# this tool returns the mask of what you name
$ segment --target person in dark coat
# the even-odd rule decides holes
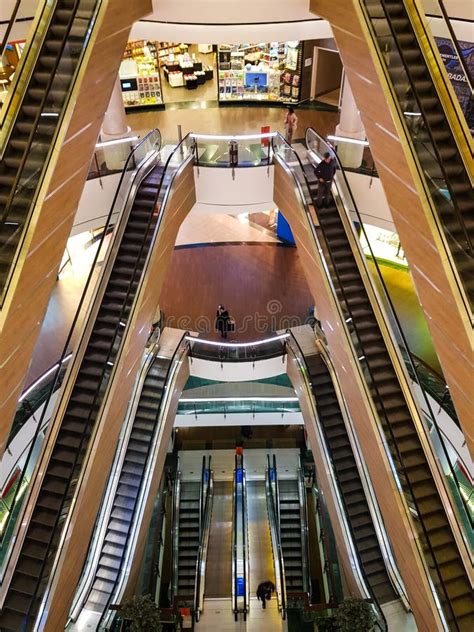
[[[222,337],[226,339],[229,326],[229,321],[230,317],[228,312],[223,305],[219,305],[216,314],[216,328],[220,333]]]
[[[266,607],[266,601],[271,599],[272,593],[275,592],[275,585],[270,581],[269,580],[260,583],[257,588],[256,595],[258,600],[262,602],[262,608],[265,609]]]
[[[335,162],[331,157],[330,153],[326,152],[324,155],[324,159],[319,163],[315,169],[315,174],[318,179],[317,204],[318,208],[322,206],[324,196],[324,204],[328,207],[330,196],[330,188],[336,172],[336,167]]]

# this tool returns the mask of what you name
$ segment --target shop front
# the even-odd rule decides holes
[[[295,41],[252,44],[222,44],[218,45],[160,42],[148,40],[128,42],[120,70],[120,77],[125,108],[150,107],[162,107],[169,104],[193,101],[216,101],[222,104],[245,102],[264,102],[286,104],[298,104],[301,100],[301,75],[303,42]]]
[[[301,43],[297,41],[246,44],[218,45],[219,101],[225,103],[251,101],[258,102],[267,101],[271,102],[296,103],[300,102],[301,80]]]
[[[125,108],[162,106],[166,104],[198,100],[216,100],[217,89],[215,83],[215,56],[212,45],[162,42],[146,40],[128,42],[120,70],[120,77]]]

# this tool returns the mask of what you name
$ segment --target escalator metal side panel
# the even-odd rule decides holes
[[[135,420],[140,404],[140,397],[143,389],[147,383],[149,375],[155,363],[157,348],[145,357],[142,369],[138,377],[136,386],[133,393],[121,433],[122,437],[117,450],[109,477],[107,486],[94,532],[89,547],[89,551],[80,584],[76,593],[76,599],[71,609],[70,620],[75,621],[86,601],[95,577],[105,538],[109,519],[124,463],[127,453],[127,447],[134,425]]]
[[[307,256],[302,259],[303,266],[318,313],[319,318],[323,324],[332,358],[337,371],[352,420],[356,429],[389,533],[412,606],[419,620],[430,622],[431,630],[442,629],[437,607],[417,545],[418,537],[408,517],[408,509],[400,492],[393,484],[393,472],[376,423],[377,415],[359,365],[354,355],[351,341],[344,323],[344,316],[335,294],[324,258],[322,246],[314,227],[314,223],[305,201],[305,194],[297,178],[288,165],[276,155],[275,160],[275,177],[274,198],[277,205],[285,209],[287,218],[292,226],[296,240]],[[294,361],[287,364],[290,377],[295,384],[300,384],[300,370]],[[308,429],[316,455],[319,439],[309,423]],[[329,484],[326,500],[328,507],[331,502],[332,492]],[[324,471],[324,461],[320,461],[319,470]],[[333,505],[330,514],[336,516],[337,512]],[[312,412],[307,409],[308,418],[312,419]],[[339,542],[343,551],[344,538]],[[359,589],[355,586],[354,591],[356,595]]]
[[[429,581],[437,584],[437,597],[442,600],[444,615],[452,620],[456,617],[465,620],[470,617],[467,602],[469,579],[465,555],[456,547],[458,543],[451,531],[449,539],[450,555],[455,555],[456,571],[456,581],[459,575],[460,586],[456,585],[457,600],[456,607],[457,614],[453,614],[453,599],[447,596],[448,590],[454,590],[454,584],[446,582],[440,570],[441,563],[445,564],[442,548],[446,545],[444,539],[442,546],[434,531],[433,509],[428,524],[429,508],[427,501],[437,506],[444,538],[448,536],[452,515],[443,514],[443,502],[447,500],[437,495],[444,490],[436,487],[440,476],[433,461],[428,462],[424,444],[427,440],[425,435],[418,435],[420,419],[406,382],[408,381],[400,362],[396,365],[397,353],[381,306],[373,303],[374,291],[370,286],[368,275],[363,273],[364,267],[359,268],[356,264],[361,251],[350,242],[355,239],[353,225],[347,226],[350,221],[341,209],[337,199],[337,205],[333,202],[329,209],[323,207],[318,209],[318,220],[324,235],[326,266],[335,286],[333,292],[338,299],[338,312],[346,303],[346,313],[341,321],[347,323],[352,321],[362,353],[359,358],[355,348],[355,340],[350,345],[352,354],[365,363],[374,362],[373,358],[369,360],[369,342],[363,344],[364,340],[374,339],[371,357],[376,353],[389,357],[376,372],[369,363],[371,379],[375,381],[369,395],[377,411],[373,418],[378,421],[379,432],[383,432],[384,442],[390,450],[389,458],[398,475],[399,484],[404,492],[405,511],[409,502],[415,504],[419,516],[420,544],[424,553],[427,567],[434,570]],[[421,459],[421,466],[414,462],[408,475],[407,455],[411,447],[404,441],[397,442],[392,436],[396,424],[408,423],[411,427],[409,440],[421,446],[413,450],[414,458]],[[394,377],[386,387],[388,394],[385,398],[379,394],[379,384],[372,374],[382,381],[385,374],[379,375],[382,370],[393,372]],[[365,311],[369,310],[371,315],[355,316],[351,306],[361,301]],[[305,180],[297,185],[301,190],[309,188],[313,197],[315,189]],[[413,480],[418,471],[413,472],[415,465],[421,472],[416,480],[418,484],[415,498]],[[339,277],[347,278],[347,297],[345,288]],[[347,240],[350,249],[343,250],[343,240]],[[402,417],[397,421],[397,401]],[[430,497],[423,503],[420,497],[423,493]],[[420,487],[426,478],[428,491]],[[364,375],[367,387],[372,382]],[[338,260],[332,252],[332,248],[338,252]],[[343,325],[347,335],[349,331],[348,325]],[[404,474],[403,487],[399,477]],[[314,226],[312,232],[317,238]],[[389,350],[395,353],[391,358]],[[426,506],[423,514],[419,512]],[[292,176],[298,181],[298,176]],[[339,222],[343,228],[338,227]]]
[[[30,487],[29,495],[22,520],[17,522],[23,526],[15,536],[15,544],[17,551],[13,553],[10,566],[14,566],[15,560],[18,555],[18,548],[25,535],[25,526],[28,522],[36,502],[42,480],[38,473],[46,468],[55,440],[60,429],[63,415],[68,405],[70,393],[73,387],[87,347],[113,267],[121,238],[125,229],[125,221],[119,223],[109,246],[106,257],[106,263],[102,266],[100,276],[90,298],[81,337],[77,345],[75,353],[68,366],[61,388],[60,395],[51,414],[51,418],[43,444],[43,448],[32,475],[33,483]],[[137,174],[126,209],[122,217],[126,220],[133,202],[133,197],[139,185],[139,181],[144,175]],[[0,607],[2,606],[9,580],[8,576],[9,568],[6,574],[2,586]],[[141,173],[147,173],[150,168],[149,163],[141,167]]]
[[[122,567],[115,586],[107,604],[120,603],[124,595],[129,588],[133,590],[137,583],[140,571],[143,549],[145,544],[152,513],[154,499],[159,488],[175,417],[179,396],[189,376],[188,364],[185,360],[188,350],[188,346],[183,336],[170,359],[169,353],[172,348],[173,341],[166,342],[167,332],[165,327],[162,343],[166,345],[166,361],[160,357],[155,359],[154,367],[162,368],[164,362],[169,365],[166,381],[163,386],[159,406],[159,414],[155,426],[151,449],[142,486],[137,501],[135,513],[122,563]],[[101,620],[101,627],[107,628],[112,622],[115,612],[108,610],[104,614]]]
[[[34,482],[26,509],[19,535],[15,544],[14,556],[10,565],[11,573],[7,580],[11,581],[16,564],[19,559],[24,540],[28,532],[31,517],[36,508],[37,497],[42,487],[47,472],[50,458],[56,446],[56,439],[60,432],[63,419],[70,403],[69,399],[82,366],[84,355],[89,346],[89,340],[96,324],[96,319],[102,306],[103,299],[108,289],[109,280],[112,276],[115,260],[118,253],[122,238],[125,233],[128,219],[133,206],[135,196],[143,180],[147,178],[157,159],[157,155],[153,155],[141,166],[132,185],[126,206],[109,249],[106,264],[103,268],[94,293],[94,299],[90,305],[82,335],[74,360],[69,364],[67,376],[63,383],[61,395],[57,402],[53,422],[48,427],[48,440],[43,443],[43,450],[41,456],[36,465]],[[7,596],[8,583],[4,582],[2,589],[2,596],[4,600]],[[107,388],[109,388],[114,379],[109,379]],[[80,479],[76,487],[76,495],[80,486]],[[124,333],[129,336],[129,326]],[[118,361],[113,368],[114,372],[119,364]],[[63,522],[62,529],[68,524]]]
[[[361,243],[356,234],[354,224],[346,212],[342,199],[337,194],[332,196],[344,230],[348,245],[356,266],[354,271],[360,278],[374,316],[392,368],[396,377],[404,403],[412,421],[414,436],[421,444],[426,462],[429,468],[441,500],[461,558],[467,573],[472,574],[471,556],[460,528],[460,524],[456,516],[449,493],[445,476],[441,468],[441,464],[435,454],[433,445],[430,439],[428,426],[425,424],[419,403],[416,399],[412,389],[412,384],[390,323],[382,300],[369,272],[367,260],[362,250]],[[322,216],[319,221],[324,225]],[[372,395],[376,403],[376,395]],[[315,200],[312,201],[316,210]]]

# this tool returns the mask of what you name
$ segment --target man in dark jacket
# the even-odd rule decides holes
[[[321,208],[323,201],[324,196],[324,203],[327,207],[329,204],[331,184],[336,171],[335,161],[331,157],[330,153],[326,152],[323,159],[315,169],[315,174],[318,179],[317,206]]]
[[[273,592],[275,592],[275,585],[270,581],[269,580],[260,583],[257,588],[256,595],[258,600],[262,602],[262,608],[265,609],[266,607],[266,600],[270,600]]]

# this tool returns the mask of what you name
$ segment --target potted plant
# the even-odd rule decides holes
[[[376,619],[372,608],[368,602],[364,600],[356,598],[346,598],[338,607],[334,613],[334,621],[336,629],[341,632],[367,632],[373,629]]]
[[[134,596],[129,600],[123,603],[119,612],[120,618],[127,623],[127,629],[131,632],[161,632],[162,628],[160,621],[159,609],[149,594],[144,596]]]

